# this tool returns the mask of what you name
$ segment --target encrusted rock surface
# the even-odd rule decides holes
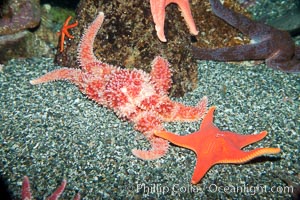
[[[5,1],[2,1],[0,9],[0,18],[1,16],[0,23],[0,35],[6,35],[16,33],[30,28],[34,28],[39,24],[41,15],[40,12],[40,1],[38,0],[9,0]]]
[[[150,2],[137,0],[124,1],[118,0],[111,1],[105,0],[86,0],[80,2],[77,9],[76,14],[79,26],[70,31],[76,38],[66,41],[65,51],[61,53],[59,51],[56,56],[56,63],[63,66],[72,67],[80,67],[76,61],[77,47],[81,36],[85,27],[92,22],[99,11],[105,12],[105,21],[94,43],[94,51],[97,57],[104,62],[128,68],[135,68],[142,69],[148,72],[151,70],[151,63],[155,56],[161,55],[169,60],[173,73],[173,86],[170,92],[172,96],[180,96],[196,87],[197,79],[197,64],[191,53],[190,46],[195,45],[201,47],[216,47],[240,44],[245,42],[237,31],[218,18],[213,15],[208,1],[202,1],[190,0],[191,8],[198,30],[200,31],[198,36],[191,36],[183,18],[176,4],[169,5],[166,9],[165,31],[167,42],[163,43],[157,38],[152,17],[150,10]],[[229,0],[225,3],[230,5],[241,11],[238,5],[233,3],[233,0]]]

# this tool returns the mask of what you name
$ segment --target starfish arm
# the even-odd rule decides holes
[[[64,34],[66,36],[69,38],[71,38],[71,39],[75,37],[72,35],[67,31],[65,31]],[[64,39],[63,38],[63,40],[64,40]]]
[[[196,35],[197,35],[199,31],[197,29],[192,15],[189,3],[189,0],[167,0],[166,5],[168,5],[170,3],[176,3],[179,7],[185,20],[191,34]]]
[[[168,141],[161,138],[155,136],[154,133],[155,130],[164,130],[161,122],[157,115],[154,113],[146,111],[143,111],[136,115],[131,117],[130,120],[133,121],[135,125],[134,124],[135,129],[143,133],[151,144],[151,149],[149,150],[143,150],[133,149],[132,152],[135,156],[141,159],[146,160],[152,160],[157,159],[165,155],[167,152],[169,145]]]
[[[34,85],[49,82],[59,80],[69,80],[75,83],[79,83],[79,77],[81,77],[81,71],[77,69],[63,68],[48,72],[48,73],[36,79],[30,81],[31,84]]]
[[[264,42],[263,42],[252,44],[241,45],[229,47],[218,48],[214,49],[198,48],[193,46],[192,49],[193,55],[198,59],[210,60],[223,61],[233,61],[254,60],[263,60],[270,55],[271,51],[271,50],[267,48],[268,46],[266,41]]]
[[[235,133],[228,131],[223,131],[219,134],[223,134],[223,137],[229,140],[240,149],[244,147],[249,145],[250,144],[257,142],[263,139],[267,135],[267,131],[263,131],[257,134],[247,135],[243,135]]]
[[[174,134],[174,133],[163,130],[155,130],[154,133],[155,136],[160,137],[178,146],[186,148],[194,151],[195,152],[197,151],[196,148],[192,148],[194,147],[195,139],[197,140],[197,138],[196,137],[192,137],[194,136],[193,133],[188,135],[184,135],[184,136]]]
[[[272,154],[277,154],[281,152],[280,148],[258,148],[253,150],[245,152],[246,151],[237,150],[233,151],[224,158],[217,161],[217,163],[229,163],[240,164],[245,163],[257,157],[259,157],[263,155]]]
[[[164,121],[169,122],[178,121],[185,122],[189,122],[196,121],[202,118],[206,112],[207,105],[208,101],[206,96],[204,96],[195,107],[187,106],[183,104],[176,102],[171,101],[168,97],[164,99],[155,108],[160,117]]]
[[[22,193],[21,191],[22,200],[30,200],[32,199],[31,195],[32,197],[30,190],[30,185],[29,178],[26,176],[24,176],[22,184]]]
[[[137,157],[144,160],[154,160],[160,158],[166,154],[168,150],[169,145],[168,141],[157,137],[153,137],[150,139],[148,139],[151,145],[151,149],[150,150],[146,150],[132,149],[132,153]]]
[[[65,21],[63,25],[63,27],[66,27],[69,23],[70,19],[71,21],[72,16],[68,16],[68,17]]]
[[[60,40],[60,52],[63,52],[64,48],[65,34],[66,33],[61,33]]]
[[[74,23],[70,25],[68,25],[68,24],[72,17],[70,16],[69,16],[64,23],[60,31],[56,33],[59,35],[61,35],[60,42],[60,51],[61,53],[64,49],[64,45],[65,37],[66,36],[70,38],[74,38],[75,37],[70,34],[69,35],[68,29],[72,28],[78,25],[78,21],[77,21]]]
[[[199,156],[197,156],[197,159],[193,174],[191,179],[191,183],[193,184],[197,184],[204,176],[208,171],[215,163],[212,162],[211,159],[203,158]]]
[[[66,28],[67,30],[75,27],[78,25],[78,21],[76,20],[73,24],[67,25]]]
[[[255,60],[266,60],[266,66],[289,73],[299,73],[300,69],[299,48],[295,48],[294,42],[288,32],[280,30],[266,24],[252,20],[249,18],[226,7],[218,0],[209,0],[214,14],[242,32],[244,35],[249,35],[252,41],[251,44],[213,49],[209,49],[192,47],[193,54],[197,59],[201,59],[223,61],[232,61]]]
[[[167,41],[165,37],[164,30],[165,12],[166,0],[150,0],[151,14],[152,12],[153,19],[155,26],[155,30],[156,28],[157,35],[160,41],[165,42]]]
[[[224,6],[220,1],[221,0],[210,0],[210,2],[212,9],[213,13],[219,17],[220,18],[226,21],[227,23],[241,31],[243,34],[248,35],[253,39],[258,39],[262,37],[262,35],[268,34],[266,29],[273,29],[272,27],[259,22],[254,21],[245,16],[230,9]]]
[[[300,59],[296,59],[296,54],[293,58],[289,58],[288,54],[287,56],[286,53],[287,51],[278,51],[270,57],[266,59],[266,65],[274,69],[283,71],[287,73],[300,73]]]
[[[170,89],[172,83],[171,74],[168,61],[164,59],[161,57],[158,56],[153,60],[152,65],[152,69],[150,74],[151,78],[151,82],[152,80],[155,84],[156,89],[158,92],[162,92],[164,94],[168,94],[168,90]]]
[[[81,196],[80,193],[77,193],[73,199],[74,200],[80,200]]]
[[[63,192],[67,183],[67,181],[65,180],[63,180],[60,186],[54,191],[52,195],[46,198],[46,200],[57,200]]]
[[[95,37],[103,22],[104,18],[104,14],[103,12],[99,12],[98,16],[96,18],[88,28],[88,29],[85,30],[79,45],[78,50],[78,59],[80,63],[81,66],[83,66],[91,62],[98,62],[97,58],[94,56],[93,49],[93,45]]]
[[[68,31],[68,29],[70,29],[76,27],[78,25],[78,21],[76,21],[76,22],[70,25],[64,27],[63,31],[66,36],[72,39],[73,38],[75,37],[71,35]]]
[[[201,130],[207,128],[205,127],[209,127],[213,126],[213,114],[216,108],[216,106],[211,106],[208,111],[206,115],[204,117],[201,124],[200,129]]]
[[[197,184],[203,177],[212,166],[216,164],[227,163],[240,164],[245,163],[257,157],[268,154],[276,154],[280,152],[280,148],[259,148],[248,152],[240,151],[242,150],[232,148],[228,154],[224,153],[222,154],[224,155],[214,155],[217,153],[213,152],[204,157],[201,151],[197,157],[197,160],[193,175],[191,181],[192,184]],[[212,157],[210,158],[206,156],[210,156]],[[220,159],[217,158],[220,157]]]

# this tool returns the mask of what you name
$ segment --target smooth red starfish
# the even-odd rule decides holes
[[[166,42],[164,31],[165,11],[165,7],[172,3],[178,4],[178,5],[181,10],[183,16],[189,28],[190,33],[194,35],[197,35],[198,33],[191,11],[189,4],[189,0],[150,0],[151,11],[155,25],[155,30],[156,28],[158,38],[163,42]]]
[[[155,135],[167,140],[176,145],[193,150],[197,156],[197,160],[193,175],[191,181],[192,184],[195,184],[199,182],[205,174],[213,165],[223,163],[234,163],[239,164],[247,162],[256,157],[266,154],[276,154],[280,152],[280,148],[258,148],[247,152],[240,150],[244,147],[248,145],[258,141],[262,139],[267,135],[266,131],[253,135],[241,135],[228,131],[222,131],[216,127],[213,123],[213,113],[216,107],[211,107],[207,114],[204,118],[200,127],[200,130],[191,134],[183,136],[175,135],[172,133],[165,131],[155,131]]]
[[[30,190],[30,185],[29,178],[26,176],[25,175],[23,180],[22,187],[22,200],[32,200],[32,196]],[[65,180],[63,180],[60,186],[48,197],[47,196],[47,200],[56,200],[60,197],[64,190],[67,183],[67,181]],[[80,199],[80,195],[78,192],[74,198],[74,200],[78,200]]]
[[[75,37],[71,35],[68,31],[68,29],[76,27],[78,25],[78,21],[75,21],[75,23],[68,25],[70,20],[71,20],[72,16],[69,16],[66,20],[61,29],[59,32],[57,32],[60,36],[61,34],[60,41],[60,51],[61,53],[64,49],[64,44],[65,36],[66,36],[71,39]]]
[[[83,36],[79,45],[78,52],[78,60],[81,65],[81,69],[62,68],[48,73],[37,79],[30,81],[31,84],[38,84],[56,80],[68,80],[77,85],[81,91],[91,99],[98,103],[114,110],[117,115],[121,118],[126,119],[133,123],[136,130],[142,132],[151,143],[152,149],[148,151],[133,149],[133,154],[139,158],[149,160],[158,158],[162,156],[167,152],[169,142],[153,135],[153,130],[164,130],[162,122],[177,121],[195,121],[201,119],[206,111],[207,97],[203,98],[196,107],[191,107],[175,102],[171,101],[167,94],[171,84],[171,73],[169,67],[169,63],[161,57],[156,57],[152,64],[152,72],[148,74],[141,70],[135,70],[122,69],[102,62],[95,57],[93,53],[93,42],[98,30],[101,26],[105,15],[101,11],[92,24],[88,27]]]

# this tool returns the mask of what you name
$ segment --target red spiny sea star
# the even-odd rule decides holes
[[[142,159],[148,160],[160,158],[167,152],[168,146],[168,141],[154,135],[154,131],[164,131],[163,122],[176,121],[192,121],[199,120],[206,113],[207,97],[203,98],[196,107],[186,106],[180,103],[174,102],[167,96],[171,83],[171,73],[169,67],[169,63],[161,57],[156,57],[152,63],[152,72],[148,74],[141,70],[132,70],[122,69],[102,62],[95,57],[93,51],[93,45],[94,39],[104,19],[104,15],[101,11],[92,24],[86,30],[81,40],[78,50],[78,60],[81,66],[81,69],[62,68],[48,73],[34,80],[30,81],[31,84],[38,84],[58,80],[68,80],[78,86],[81,91],[91,99],[102,105],[112,109],[120,118],[128,120],[134,124],[135,129],[143,133],[151,143],[152,149],[147,151],[134,149],[132,151],[134,155]]]

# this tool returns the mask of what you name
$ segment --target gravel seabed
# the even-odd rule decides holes
[[[34,198],[45,198],[59,185],[64,177],[69,182],[61,199],[70,199],[79,191],[84,199],[118,199],[125,198],[168,199],[172,197],[187,199],[193,198],[200,199],[251,198],[272,199],[281,197],[286,199],[291,196],[285,192],[270,192],[272,187],[284,188],[286,184],[275,174],[297,182],[296,175],[300,173],[299,156],[299,93],[300,89],[299,75],[282,73],[268,68],[263,64],[256,66],[250,66],[208,61],[199,62],[199,87],[182,98],[173,99],[194,106],[205,94],[209,99],[209,105],[217,105],[214,122],[222,130],[228,130],[243,134],[257,133],[264,130],[270,132],[265,139],[246,148],[251,149],[259,147],[280,147],[283,151],[278,155],[265,156],[243,165],[224,164],[213,166],[198,185],[191,185],[190,181],[195,163],[194,152],[172,145],[166,157],[153,161],[139,160],[130,153],[133,148],[149,148],[148,142],[128,122],[119,120],[111,110],[104,108],[89,100],[73,85],[67,82],[56,82],[33,86],[28,81],[60,66],[54,66],[51,59],[41,58],[24,60],[11,60],[2,70],[0,74],[1,91],[0,140],[0,154],[1,158],[0,173],[7,181],[10,189],[16,197],[20,198],[22,178],[26,174],[30,179]],[[165,123],[168,130],[181,134],[187,134],[198,130],[200,122],[193,123]],[[224,191],[225,186],[232,188],[244,188],[237,192]],[[255,189],[256,185],[267,189]]]
[[[35,86],[29,85],[29,80],[60,67],[54,65],[51,58],[34,58],[23,60],[12,60],[0,70],[0,110],[0,174],[6,181],[15,199],[20,199],[23,176],[28,175],[34,199],[44,199],[58,187],[63,179],[67,179],[68,183],[61,199],[71,199],[78,191],[84,199],[175,199],[264,199],[291,199],[287,186],[279,177],[287,179],[299,184],[300,180],[296,177],[300,172],[300,129],[300,76],[295,74],[287,74],[267,68],[264,64],[249,66],[242,64],[205,61],[199,62],[199,88],[181,98],[173,99],[188,105],[195,105],[205,94],[209,99],[209,106],[216,105],[214,123],[222,130],[228,130],[243,134],[257,133],[264,130],[269,131],[266,138],[245,148],[247,150],[262,147],[280,147],[282,152],[276,155],[264,156],[242,165],[224,164],[212,167],[198,185],[191,185],[190,181],[195,163],[195,155],[192,151],[174,146],[170,147],[168,154],[162,158],[154,161],[139,160],[131,154],[131,149],[136,148],[148,149],[149,144],[140,133],[134,130],[132,124],[119,120],[112,111],[102,107],[87,98],[73,85],[67,82],[56,82]],[[292,4],[275,1],[278,9],[272,8],[270,1],[260,0],[256,9],[256,17],[266,19],[265,15],[276,17]],[[165,127],[170,131],[184,135],[198,130],[200,122],[193,123],[166,123]]]

